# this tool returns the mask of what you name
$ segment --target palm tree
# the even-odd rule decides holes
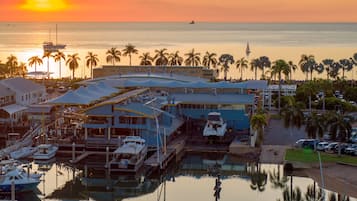
[[[304,117],[301,104],[294,102],[296,101],[292,98],[290,98],[288,103],[284,106],[280,113],[283,118],[285,128],[290,128],[290,132],[292,135],[292,129],[293,127],[300,128],[302,125],[304,121]]]
[[[219,58],[219,64],[222,65],[221,71],[225,72],[224,73],[224,80],[227,80],[227,74],[229,70],[229,65],[234,63],[235,62],[233,56],[229,54],[222,54]]]
[[[237,60],[236,65],[237,68],[240,69],[241,75],[240,80],[242,80],[243,74],[244,69],[247,69],[248,67],[248,61],[249,60],[245,59],[245,57],[240,58],[242,59]]]
[[[132,54],[138,54],[138,50],[135,47],[135,46],[129,43],[129,45],[128,43],[122,51],[124,53],[121,55],[126,56],[128,55],[129,57],[129,64],[131,67],[131,58]]]
[[[342,79],[345,79],[344,73],[345,75],[345,70],[349,71],[353,69],[353,64],[350,60],[346,59],[342,59],[338,62],[341,64],[342,74]]]
[[[61,75],[61,60],[65,60],[65,54],[63,52],[59,51],[54,55],[54,60],[55,62],[59,62],[59,76],[60,80],[62,78]]]
[[[306,190],[305,197],[306,201],[322,201],[323,199],[323,193],[321,188],[318,188],[316,191],[316,184],[314,181],[314,185],[309,185],[307,188],[307,192]],[[316,196],[316,192],[317,190],[317,194]]]
[[[250,65],[251,63],[251,70],[254,71],[255,75],[255,80],[257,80],[257,69],[259,68],[260,64],[260,60],[258,59],[252,59]]]
[[[168,50],[165,48],[159,50],[155,50],[155,54],[156,53],[154,58],[155,62],[155,65],[158,66],[163,66],[168,64],[168,55],[169,55],[166,51]]]
[[[278,91],[278,110],[280,113],[281,101],[281,80],[282,80],[281,76],[282,72],[287,78],[289,76],[290,72],[290,68],[288,64],[285,60],[280,59],[273,62],[273,64],[271,74],[274,75],[278,75],[279,90]]]
[[[149,66],[147,65],[152,65],[153,59],[150,55],[150,54],[151,53],[148,52],[144,53],[140,56],[139,55],[140,60],[141,58],[140,65]]]
[[[96,67],[99,61],[98,56],[97,54],[93,54],[92,52],[88,52],[88,55],[86,57],[86,66],[89,67],[90,67],[91,73],[91,79],[93,79],[93,67]]]
[[[250,173],[251,183],[250,188],[253,190],[258,190],[259,192],[263,192],[265,189],[265,185],[267,184],[267,180],[268,176],[266,172],[265,171],[261,171],[259,164],[256,164],[256,170]]]
[[[301,90],[302,90],[305,97],[308,97],[309,110],[311,114],[312,108],[312,102],[311,98],[315,93],[316,95],[317,90],[316,87],[312,81],[311,81],[304,83],[301,87],[300,85]]]
[[[312,114],[307,117],[305,131],[306,131],[309,138],[314,139],[318,139],[322,137],[324,132],[325,125],[324,124],[325,121],[323,116],[321,115],[319,115],[314,112]],[[315,145],[316,145],[314,142],[314,150],[316,150],[316,149]]]
[[[308,80],[308,74],[310,71],[309,66],[310,68],[310,63],[315,60],[313,55],[308,55],[304,54],[300,56],[302,57],[301,58],[298,64],[299,64],[301,71],[306,74],[306,80]]]
[[[112,47],[111,49],[107,50],[106,55],[107,55],[106,60],[107,64],[108,63],[112,62],[113,66],[115,66],[115,62],[120,62],[121,51],[120,53],[119,49],[118,51],[116,47]]]
[[[10,77],[14,76],[13,75],[13,72],[17,66],[18,64],[18,60],[16,56],[12,55],[11,54],[8,58],[7,56],[7,60],[6,65],[8,68],[10,72]]]
[[[174,52],[176,53],[171,53],[168,57],[168,65],[173,66],[181,66],[183,61],[183,58],[179,55],[179,51]]]
[[[50,77],[49,68],[49,58],[52,57],[52,53],[48,51],[45,51],[42,57],[42,59],[47,58],[47,77],[49,78]]]
[[[300,188],[296,187],[295,189],[290,189],[289,191],[289,188],[285,188],[285,190],[283,192],[283,201],[302,201],[304,200],[301,192]],[[278,199],[279,201],[281,200],[279,199]]]
[[[324,59],[323,61],[322,59],[322,64],[324,65],[326,72],[327,76],[327,80],[329,80],[330,74],[331,69],[332,71],[332,65],[334,62],[334,60],[332,59]]]
[[[295,72],[297,68],[297,65],[292,62],[294,61],[288,61],[288,63],[290,70],[290,78],[288,79],[292,80],[292,72]]]
[[[197,66],[201,63],[200,58],[200,53],[196,53],[193,48],[191,51],[185,54],[186,57],[187,55],[187,59],[184,61],[186,66]]]
[[[269,172],[269,177],[270,183],[271,183],[273,188],[278,189],[276,188],[280,189],[284,189],[287,185],[288,179],[286,176],[280,177],[280,170],[279,170],[280,168],[278,164],[278,171]]]
[[[208,50],[203,58],[202,64],[209,69],[210,69],[211,66],[211,64],[214,69],[217,65],[218,64],[217,55],[216,53],[209,53]]]
[[[266,56],[262,56],[260,57],[259,58],[259,66],[258,66],[262,71],[262,76],[263,80],[265,76],[264,72],[264,69],[270,67],[271,65],[271,63],[268,57]]]
[[[27,68],[26,63],[22,62],[21,61],[16,71],[16,75],[22,76],[24,78],[27,72]]]
[[[68,55],[67,58],[66,65],[68,65],[70,70],[72,70],[72,79],[74,79],[74,75],[75,69],[77,69],[79,67],[79,63],[78,62],[80,59],[78,55],[78,53],[74,53],[76,54]]]
[[[352,131],[352,127],[349,121],[344,118],[344,115],[336,112],[332,114],[331,114],[329,120],[328,118],[328,122],[330,126],[330,132],[333,140],[337,139],[339,143],[343,142],[347,142],[351,136]],[[342,146],[339,146],[339,155],[341,154],[341,150],[340,147]]]
[[[33,67],[31,66],[35,65],[35,72],[37,72],[37,63],[38,65],[43,64],[43,63],[42,59],[37,56],[34,56],[28,59],[29,63],[29,66]]]
[[[258,113],[254,115],[251,118],[250,122],[252,130],[256,132],[253,133],[257,134],[258,138],[257,142],[255,143],[258,144],[260,146],[262,144],[264,136],[263,137],[264,131],[264,127],[267,126],[267,120],[265,114]]]

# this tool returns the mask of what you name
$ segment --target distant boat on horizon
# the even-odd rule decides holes
[[[193,20],[188,24],[195,24],[195,21]]]
[[[43,42],[43,48],[44,52],[48,52],[52,53],[53,52],[57,52],[61,49],[63,49],[67,46],[64,44],[57,44],[57,23],[56,26],[56,42],[55,44],[50,40],[51,36],[49,36],[49,41],[47,41]]]

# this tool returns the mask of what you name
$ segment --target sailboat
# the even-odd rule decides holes
[[[61,49],[63,49],[67,46],[64,44],[57,44],[57,23],[56,26],[56,43],[54,44],[51,40],[47,41],[46,40],[43,44],[43,48],[44,52],[48,52],[52,53],[53,52],[57,52]]]

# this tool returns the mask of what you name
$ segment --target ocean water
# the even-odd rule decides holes
[[[202,23],[190,24],[185,22],[179,23],[90,23],[9,23],[1,22],[0,27],[0,60],[5,61],[10,54],[17,56],[20,61],[27,62],[28,58],[35,55],[43,56],[42,43],[49,40],[55,42],[56,40],[55,28],[57,24],[58,28],[57,39],[58,43],[66,44],[65,54],[79,53],[81,58],[80,66],[76,71],[76,76],[80,77],[89,76],[89,69],[85,67],[85,56],[89,50],[99,55],[100,65],[105,64],[105,52],[112,47],[117,47],[120,51],[128,43],[134,44],[139,51],[139,55],[133,55],[132,61],[133,65],[140,63],[138,56],[145,52],[150,52],[153,57],[155,49],[167,48],[169,53],[179,50],[181,57],[193,48],[202,55],[207,51],[219,54],[227,53],[232,54],[236,60],[244,56],[247,43],[249,42],[251,53],[248,59],[264,56],[268,56],[271,60],[282,59],[291,60],[297,63],[302,54],[313,54],[318,61],[327,58],[338,59],[351,57],[357,50],[357,24],[351,23],[326,23],[322,24],[314,23],[305,24],[301,23],[268,23],[264,24],[254,23]],[[58,76],[58,64],[50,60],[50,71],[54,73],[54,76]],[[230,74],[234,79],[241,76],[232,64]],[[122,56],[119,65],[129,65],[128,58]],[[47,70],[47,63],[44,58],[44,64],[37,70]],[[303,73],[296,72],[296,79],[303,79]],[[245,72],[245,78],[253,78],[253,73]],[[69,69],[64,68],[65,77],[70,75]],[[354,72],[350,72],[346,75],[351,78]],[[29,67],[28,71],[34,71],[34,67]],[[319,77],[326,77],[323,75],[315,75]]]

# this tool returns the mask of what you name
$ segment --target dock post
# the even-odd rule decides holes
[[[11,200],[14,201],[15,201],[15,183],[13,179],[11,182]]]
[[[72,145],[72,163],[76,162],[75,161],[75,142],[73,142]]]
[[[109,148],[110,147],[106,146],[106,166],[108,169],[109,165],[109,163],[108,165],[109,161]]]

